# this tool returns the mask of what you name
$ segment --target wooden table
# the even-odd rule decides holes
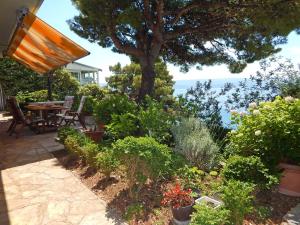
[[[42,118],[43,120],[44,118],[45,124],[48,127],[56,127],[56,129],[58,125],[57,124],[56,118],[50,117],[49,118],[49,113],[50,111],[54,111],[54,115],[55,114],[62,110],[66,109],[68,108],[62,107],[64,106],[53,104],[49,104],[29,104],[28,105],[24,107],[30,111],[39,111]],[[45,130],[45,127],[43,127],[43,130]],[[51,120],[52,119],[54,120]]]

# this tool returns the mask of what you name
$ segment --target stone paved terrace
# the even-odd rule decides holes
[[[86,187],[70,172],[63,168],[50,152],[63,147],[54,141],[55,133],[36,135],[28,130],[22,133],[18,139],[14,137],[10,137],[4,132],[7,128],[7,123],[3,122],[3,118],[0,118],[0,224],[3,225],[99,225],[122,224],[122,222],[115,217],[113,213],[108,210],[104,201],[100,199]]]

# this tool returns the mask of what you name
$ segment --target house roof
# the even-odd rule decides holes
[[[95,67],[91,66],[76,62],[74,62],[67,64],[66,67],[68,70],[79,71],[77,70],[84,71],[93,71],[95,72],[102,71],[102,69]]]

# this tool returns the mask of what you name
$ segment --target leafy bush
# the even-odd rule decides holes
[[[278,182],[278,178],[275,176],[270,175],[269,171],[261,161],[259,157],[253,156],[247,157],[237,156],[233,156],[228,159],[224,168],[222,172],[223,177],[227,180],[233,179],[245,182],[248,182],[259,185],[261,187],[265,188],[270,188],[270,187]]]
[[[35,102],[43,102],[48,100],[48,91],[46,90],[38,90],[40,91],[28,92],[18,92],[17,96],[16,97],[18,101],[18,102],[22,103]],[[53,96],[56,98],[57,98],[57,96]]]
[[[139,188],[143,185],[148,178],[155,180],[160,177],[168,173],[171,159],[171,154],[169,148],[165,145],[160,144],[152,138],[148,137],[142,137],[138,138],[134,137],[126,137],[125,139],[116,141],[113,145],[114,154],[120,162],[125,168],[129,182],[130,194],[133,198],[133,189],[134,185],[138,183]]]
[[[181,181],[184,187],[185,188],[198,189],[199,187],[199,185],[205,175],[205,172],[201,170],[200,170],[196,167],[190,167],[186,165],[182,168],[178,170],[178,175],[181,179],[183,181]]]
[[[291,97],[287,97],[284,99],[278,97],[272,102],[263,102],[258,106],[254,103],[251,104],[249,110],[249,114],[242,116],[242,117],[237,114],[233,114],[233,122],[238,125],[237,130],[229,134],[230,143],[227,148],[227,152],[230,154],[238,154],[246,157],[253,155],[260,157],[263,163],[272,171],[276,170],[277,165],[281,161],[286,161],[296,164],[300,162],[300,131],[300,100]]]
[[[78,156],[81,158],[85,158],[86,154],[85,156],[84,148],[83,147],[87,145],[92,144],[93,142],[83,134],[78,131],[68,135],[64,142],[65,147],[69,152]],[[71,132],[73,132],[72,130]]]
[[[89,143],[85,144],[82,148],[82,153],[84,158],[86,162],[87,163],[92,166],[93,166],[97,163],[95,161],[95,157],[99,152],[100,150],[99,145],[98,145],[94,143]]]
[[[67,126],[62,126],[64,127],[60,127],[58,130],[58,135],[59,141],[60,143],[64,143],[66,138],[70,135],[74,135],[78,133],[79,132],[75,129],[71,127]]]
[[[54,94],[55,92],[58,96],[58,99],[62,100],[66,97],[64,96],[76,96],[79,90],[80,83],[72,75],[68,70],[64,69],[59,69],[54,72],[54,73],[52,81],[52,89]]]
[[[229,211],[226,209],[222,207],[215,209],[211,207],[204,203],[205,204],[196,204],[194,207],[195,211],[193,213],[191,217],[191,221],[190,225],[223,225],[228,223]]]
[[[139,112],[139,117],[141,128],[141,129],[147,136],[152,137],[161,143],[169,143],[171,139],[170,129],[174,119],[164,108],[163,104],[154,100],[153,100],[149,97],[147,97],[145,107],[141,108]]]
[[[107,131],[112,138],[116,140],[116,139],[120,139],[124,138],[128,136],[131,136],[136,134],[138,129],[138,119],[134,114],[130,113],[125,113],[120,115],[114,114],[112,114],[111,124],[110,122],[106,127]]]
[[[66,150],[70,152],[71,154],[76,155],[81,155],[81,153],[82,153],[80,144],[78,140],[78,136],[72,135],[68,136],[67,137],[64,142],[64,143]]]
[[[128,221],[130,220],[137,219],[141,218],[143,216],[144,212],[144,207],[143,205],[139,203],[137,203],[129,205],[126,209],[126,211],[124,215],[124,219]]]
[[[98,84],[88,84],[81,86],[78,93],[79,96],[91,96],[93,98],[97,98],[95,99],[100,100],[105,97],[106,92],[105,90],[101,88]]]
[[[114,155],[113,151],[110,149],[105,149],[105,150],[97,154],[98,155],[95,158],[97,170],[98,168],[106,177],[110,177],[111,173],[119,166],[119,162]]]
[[[75,108],[77,108],[79,104],[79,99],[80,101],[81,96],[87,96],[83,109],[83,112],[90,114],[92,114],[94,110],[94,107],[97,101],[99,101],[104,98],[106,92],[107,91],[103,89],[97,84],[87,84],[82,86],[81,86],[78,93],[78,101],[76,101]]]
[[[96,102],[95,108],[94,110],[95,118],[99,121],[105,124],[109,124],[111,122],[113,114],[117,115],[121,115],[126,113],[130,113],[135,114],[137,107],[136,103],[128,98],[126,95],[122,95],[112,94],[106,96],[101,100]]]
[[[4,57],[0,59],[0,82],[3,88],[4,92],[6,96],[16,96],[21,90],[26,93],[34,91],[44,89],[46,81],[46,76],[39,75],[37,73],[14,60],[8,57]]]
[[[210,134],[208,129],[198,119],[194,118],[182,118],[181,122],[172,127],[171,131],[172,131],[175,141],[175,151],[179,152],[184,155],[185,155],[188,160],[194,165],[198,167],[203,170],[208,171],[217,165],[218,161],[219,149],[213,140]]]
[[[223,192],[221,196],[224,203],[224,207],[230,211],[229,220],[231,224],[236,225],[242,225],[245,215],[254,211],[253,204],[253,197],[252,193],[254,190],[254,185],[252,184],[247,183],[233,180],[231,180],[227,182],[227,183],[223,188]]]

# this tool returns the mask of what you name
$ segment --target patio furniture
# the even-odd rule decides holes
[[[32,119],[26,118],[19,105],[15,97],[9,97],[7,100],[7,104],[11,114],[12,114],[13,118],[12,122],[9,127],[7,131],[8,132],[10,136],[14,133],[16,134],[16,137],[18,137],[19,132],[26,126],[30,127],[33,130],[38,133],[40,132],[38,128],[40,123],[41,123],[43,127],[45,123],[45,120],[41,119],[42,118]],[[17,127],[20,123],[21,127],[19,131],[16,130]]]
[[[63,107],[66,109],[61,110],[61,112],[57,114],[56,115],[56,116],[61,118],[66,115],[67,112],[71,110],[74,100],[74,96],[65,96],[65,101],[64,99]]]
[[[80,102],[80,104],[77,111],[76,112],[68,111],[65,116],[63,116],[61,121],[60,124],[60,126],[62,122],[65,122],[66,125],[70,125],[71,124],[76,125],[75,122],[79,122],[84,129],[86,129],[85,123],[83,118],[82,113],[83,107],[85,103],[87,97],[86,96],[82,96]]]
[[[49,112],[58,112],[66,109],[64,106],[52,104],[48,103],[43,105],[30,104],[24,107],[31,111],[38,111],[42,118],[45,122],[43,126],[44,129],[43,129],[45,132],[45,128],[48,127],[53,127],[57,128],[58,124],[56,118],[55,120],[53,116],[50,115],[49,117]]]
[[[40,105],[49,104],[50,103],[51,104],[62,105],[66,102],[64,101],[44,101],[42,102],[32,102],[29,104],[36,105]]]

